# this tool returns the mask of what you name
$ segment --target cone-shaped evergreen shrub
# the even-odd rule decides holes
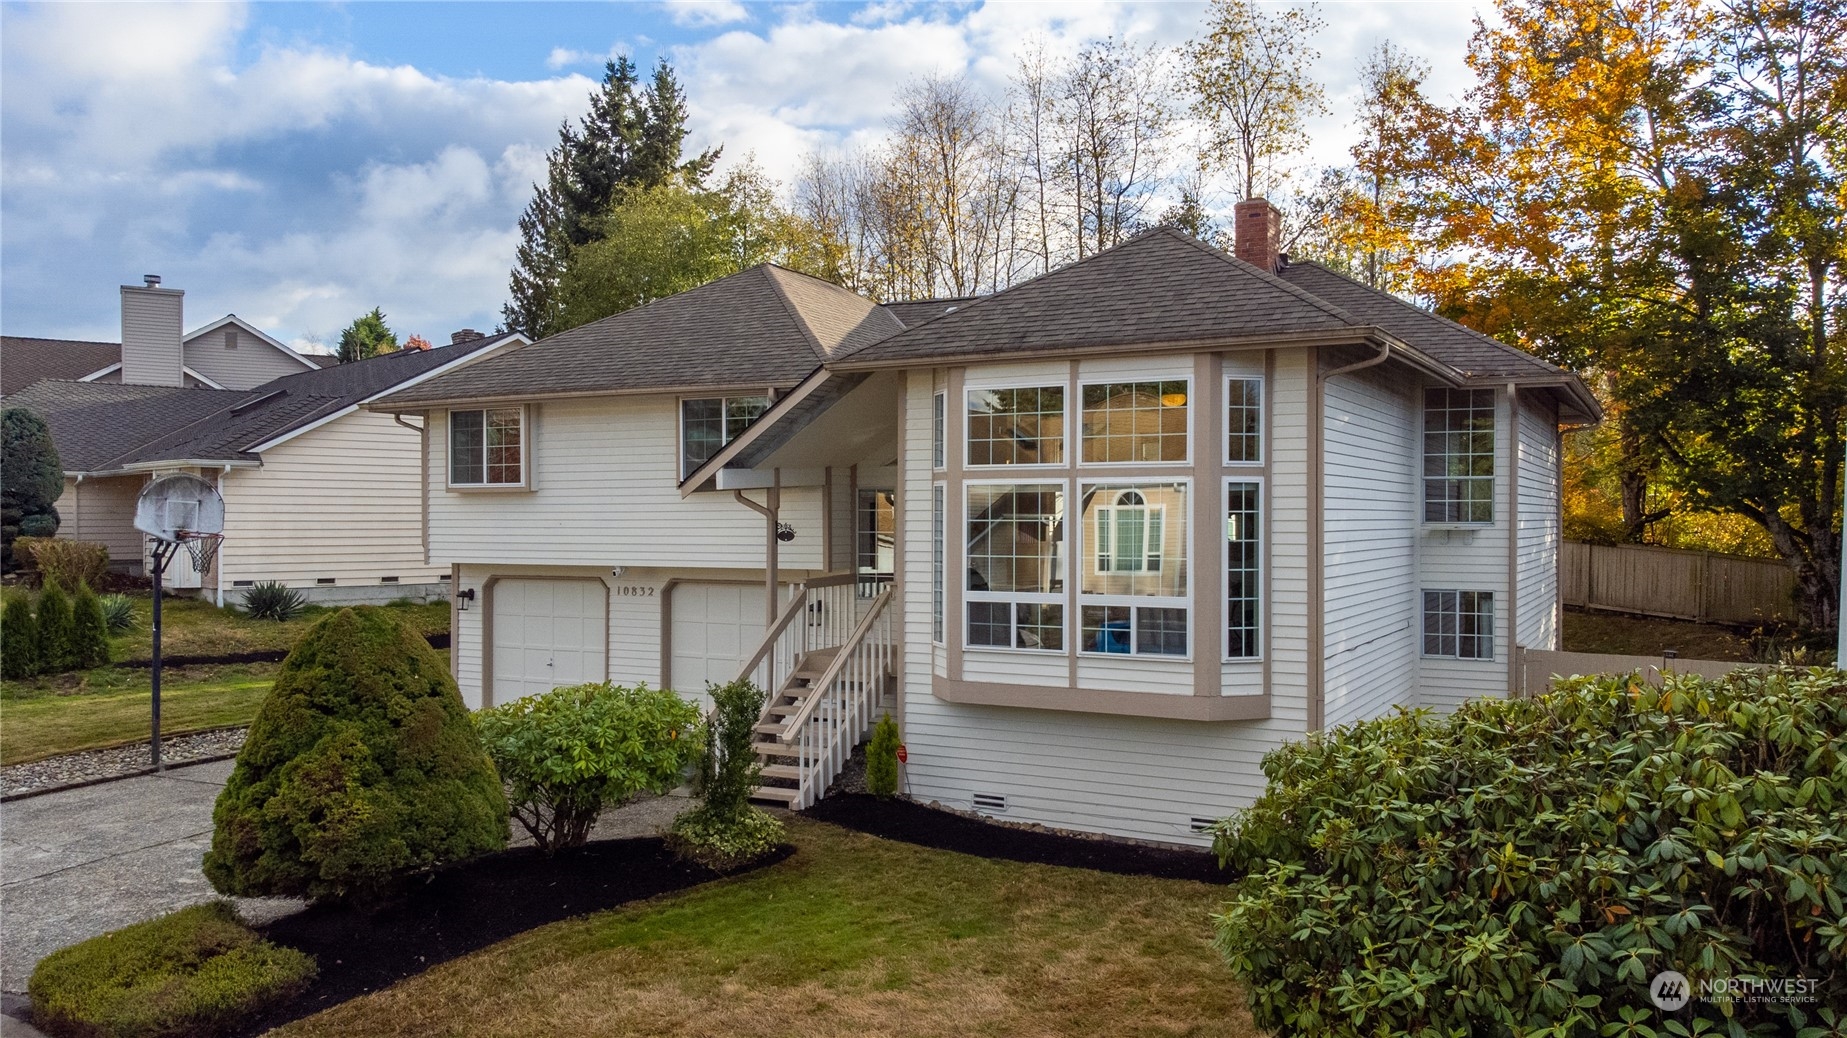
[[[41,670],[38,630],[29,597],[23,593],[7,594],[0,610],[0,671],[7,679],[19,679],[33,676]]]
[[[386,895],[399,877],[505,847],[509,811],[497,777],[443,662],[417,633],[380,610],[362,607],[331,614],[309,629],[284,662],[275,685],[260,710],[215,809],[213,846],[204,859],[204,872],[217,890],[232,896],[282,895],[372,901]]]
[[[880,798],[891,798],[897,794],[899,783],[899,771],[898,750],[900,743],[900,731],[890,715],[886,713],[876,726],[867,748],[866,767],[866,780],[868,792]]]
[[[73,602],[73,647],[76,667],[86,669],[108,663],[110,658],[109,627],[99,598],[86,584],[79,587]]]
[[[37,609],[40,666],[43,673],[59,673],[73,668],[77,663],[74,622],[70,597],[57,583],[47,583],[41,592]]]

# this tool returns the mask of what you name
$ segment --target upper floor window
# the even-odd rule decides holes
[[[1424,656],[1485,660],[1492,660],[1494,656],[1493,615],[1493,594],[1489,592],[1454,590],[1428,590],[1423,592],[1423,652]]]
[[[1261,379],[1235,376],[1228,379],[1226,421],[1227,439],[1226,461],[1231,464],[1262,462],[1262,408],[1263,384]]]
[[[935,469],[943,469],[946,465],[946,394],[938,393],[933,398],[932,462]]]
[[[1424,446],[1424,520],[1433,523],[1492,523],[1493,519],[1495,432],[1495,408],[1492,390],[1427,389],[1425,395]]]
[[[687,399],[681,402],[682,479],[688,476],[738,435],[770,406],[768,396],[740,396],[719,398]]]
[[[932,642],[940,644],[944,642],[945,564],[946,487],[939,483],[932,487],[932,522],[931,527],[932,549]]]
[[[1079,588],[1079,650],[1088,653],[1183,656],[1189,652],[1188,543],[1189,483],[1081,484],[1082,530],[1091,564],[1084,567]]]
[[[1185,462],[1188,457],[1189,383],[1185,380],[1087,384],[1082,387],[1082,462],[1089,463]]]
[[[967,464],[971,466],[1063,464],[1064,460],[1064,432],[1065,388],[1061,386],[969,390],[967,397]]]
[[[517,407],[453,411],[449,412],[449,484],[456,486],[517,486],[523,483],[523,409]]]

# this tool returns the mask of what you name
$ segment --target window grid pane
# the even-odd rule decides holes
[[[1428,656],[1464,659],[1490,660],[1494,658],[1493,633],[1493,594],[1489,592],[1445,590],[1428,590],[1423,592],[1423,653]]]
[[[967,464],[972,466],[1054,464],[1063,463],[1064,388],[1055,386],[970,391],[967,395]]]
[[[1487,523],[1493,521],[1494,451],[1494,398],[1491,390],[1426,389],[1425,398],[1424,466],[1425,514],[1426,522],[1460,523]]]
[[[486,483],[504,485],[521,483],[521,412],[518,408],[491,409],[486,412],[485,444],[486,450]]]
[[[486,452],[484,442],[485,412],[477,410],[450,412],[450,482],[454,484],[478,484],[484,482]]]
[[[1040,484],[980,484],[967,486],[966,569],[968,642],[969,646],[1064,651],[1064,610],[1059,601],[1065,587],[1065,485],[1056,483]]]
[[[1087,463],[1181,462],[1188,458],[1189,383],[1184,379],[1155,382],[1112,383],[1083,385],[1082,460]]]
[[[1255,483],[1233,483],[1228,485],[1226,514],[1227,598],[1227,657],[1231,659],[1252,659],[1261,656],[1260,608],[1261,594],[1260,560],[1261,556],[1260,500],[1259,485]]]
[[[1078,650],[1083,653],[1185,656],[1189,651],[1187,593],[1189,483],[1177,481],[1164,483],[1081,483],[1079,488],[1085,514],[1082,523],[1087,558],[1081,572]]]
[[[932,641],[938,643],[944,642],[945,578],[945,487],[939,483],[932,488]]]
[[[1229,380],[1227,394],[1227,428],[1228,432],[1227,461],[1231,463],[1256,463],[1261,461],[1262,397],[1262,380],[1252,378],[1234,378]]]
[[[682,478],[689,475],[745,429],[770,406],[769,398],[761,396],[726,398],[689,399],[681,401]]]
[[[946,467],[946,395],[938,392],[933,399],[933,434],[932,447],[933,467],[937,469]]]

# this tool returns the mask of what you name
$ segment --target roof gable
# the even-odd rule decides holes
[[[1162,228],[1139,235],[1113,248],[995,294],[974,301],[903,332],[843,355],[847,366],[929,359],[952,355],[1008,356],[1058,350],[1336,331],[1360,325],[1351,315],[1269,274],[1172,229]]]
[[[266,345],[284,354],[290,359],[301,364],[305,370],[311,370],[322,366],[314,360],[290,347],[234,314],[227,315],[183,335],[182,345],[188,344],[210,332],[232,325],[253,336]]]

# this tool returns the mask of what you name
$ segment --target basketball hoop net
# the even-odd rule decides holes
[[[178,530],[175,538],[188,549],[195,572],[203,574],[210,568],[219,548],[224,535],[213,533],[202,533],[184,530]]]

